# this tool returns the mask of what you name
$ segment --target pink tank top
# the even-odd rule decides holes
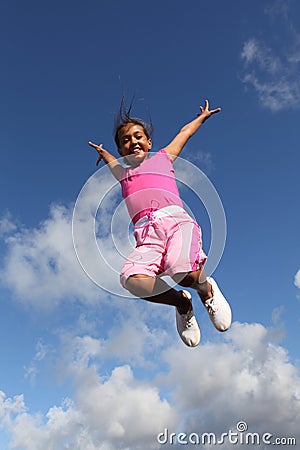
[[[124,168],[120,180],[122,191],[122,195],[124,199],[130,216],[134,224],[142,217],[152,212],[170,205],[176,205],[182,207],[182,202],[180,198],[174,174],[173,163],[165,150],[163,148],[150,158],[144,160],[138,167],[132,168]]]

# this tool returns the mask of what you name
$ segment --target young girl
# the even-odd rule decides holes
[[[204,107],[200,106],[201,113],[193,120],[184,126],[171,142],[152,157],[148,153],[152,147],[151,133],[153,128],[142,120],[130,116],[131,106],[127,112],[122,104],[115,132],[115,140],[119,153],[128,166],[124,168],[117,159],[100,145],[88,142],[99,154],[96,166],[103,159],[108,165],[114,177],[120,182],[123,196],[135,229],[136,247],[124,265],[120,277],[122,286],[135,296],[153,302],[175,306],[177,330],[183,342],[192,348],[200,343],[200,330],[193,311],[192,300],[189,291],[172,289],[160,276],[169,275],[178,285],[195,289],[207,311],[214,326],[220,331],[225,331],[231,326],[231,309],[214,279],[206,276],[204,269],[206,257],[202,249],[201,230],[199,226],[183,208],[174,176],[173,162],[181,152],[186,143],[209,117],[219,112],[220,108],[210,110],[207,99]]]

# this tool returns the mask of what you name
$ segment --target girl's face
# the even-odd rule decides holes
[[[147,156],[148,152],[152,147],[152,141],[147,136],[142,126],[137,124],[129,123],[122,127],[119,133],[119,143],[120,141],[119,153],[124,157],[125,157],[129,164],[134,167],[138,166]]]

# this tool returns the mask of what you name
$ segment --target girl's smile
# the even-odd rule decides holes
[[[124,126],[120,131],[119,139],[120,143],[119,153],[126,158],[130,165],[135,166],[139,165],[147,156],[148,152],[152,147],[152,141],[147,136],[141,125],[129,123]]]

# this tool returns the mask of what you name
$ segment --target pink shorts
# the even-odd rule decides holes
[[[130,255],[124,265],[121,272],[120,278],[122,286],[126,288],[126,282],[129,277],[136,274],[140,274],[154,277],[158,275],[162,276],[167,275],[171,277],[179,273],[185,273],[198,270],[200,266],[204,264],[207,258],[202,249],[202,239],[200,226],[192,219],[188,213],[178,206],[171,206],[155,211],[150,216],[144,216],[136,223],[134,235],[136,240],[136,246],[134,250]]]

